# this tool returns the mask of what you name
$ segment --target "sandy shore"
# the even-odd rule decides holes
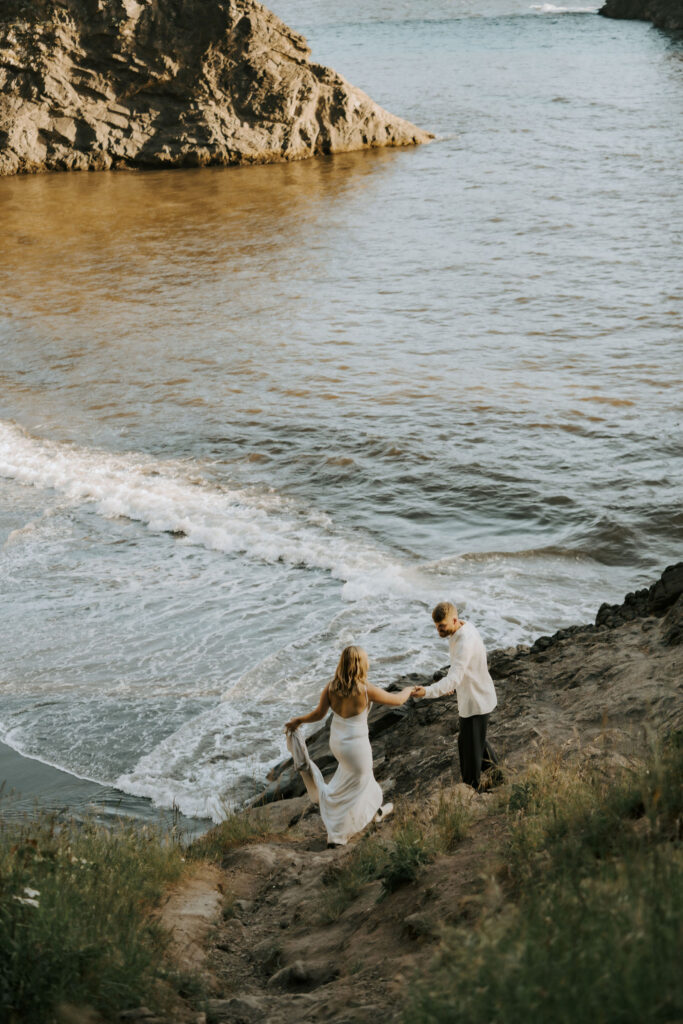
[[[73,817],[92,817],[105,823],[119,817],[133,818],[148,823],[171,828],[174,823],[173,811],[155,808],[149,800],[128,795],[113,787],[82,779],[34,759],[22,755],[4,743],[0,743],[0,819],[16,818],[32,814],[38,809],[67,814]],[[199,836],[211,826],[211,821],[177,815],[177,825],[188,836]]]

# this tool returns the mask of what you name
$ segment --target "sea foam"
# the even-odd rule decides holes
[[[531,5],[529,9],[545,14],[559,14],[563,13],[574,14],[595,13],[599,10],[599,6],[583,7],[572,7],[558,6],[548,3]]]
[[[380,592],[409,585],[399,564],[381,549],[335,527],[329,517],[310,507],[304,507],[270,489],[250,489],[237,484],[214,485],[204,477],[201,465],[190,460],[157,461],[144,454],[133,452],[119,454],[34,438],[16,425],[0,421],[0,476],[33,487],[52,490],[73,505],[89,504],[103,518],[123,517],[144,524],[150,531],[171,533],[185,542],[229,554],[243,554],[270,564],[279,562],[325,571],[345,583],[363,575],[362,592]]]

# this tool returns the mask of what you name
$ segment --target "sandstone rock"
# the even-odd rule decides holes
[[[289,767],[280,769],[278,776],[259,794],[246,803],[246,808],[257,808],[276,801],[287,801],[303,795],[306,791],[299,772],[295,770],[290,760]],[[272,768],[271,773],[276,770]]]
[[[306,40],[253,0],[6,0],[0,8],[0,174],[55,170],[190,166],[267,163],[372,147],[410,145],[427,141],[433,137],[403,119],[392,116],[330,69],[312,62]]]
[[[56,1024],[102,1024],[102,1019],[98,1012],[92,1007],[85,1005],[77,1005],[64,1002],[58,1005],[55,1012],[55,1018]]]
[[[608,0],[600,10],[599,14],[609,18],[642,20],[649,21],[658,27],[670,30],[683,30],[683,3],[679,0]]]
[[[281,963],[281,945],[271,937],[267,937],[253,947],[251,951],[251,956],[255,963],[261,966],[264,970],[272,972],[276,970]]]
[[[317,988],[339,977],[339,968],[333,964],[325,962],[317,963],[305,963],[298,959],[293,963],[281,969],[268,980],[268,987],[298,991],[308,990]]]
[[[439,925],[433,914],[423,911],[419,911],[411,914],[404,918],[403,922],[403,926],[407,934],[412,938],[434,938],[438,935]]]
[[[207,1024],[250,1024],[263,1018],[265,1009],[263,1000],[250,994],[243,994],[232,998],[220,999],[214,998],[207,1000]]]

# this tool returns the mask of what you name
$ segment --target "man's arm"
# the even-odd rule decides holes
[[[470,644],[465,636],[458,643],[455,657],[446,676],[425,688],[424,696],[428,699],[434,699],[454,692],[461,680],[470,656]]]

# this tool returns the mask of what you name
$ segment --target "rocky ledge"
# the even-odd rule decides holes
[[[491,719],[490,736],[507,767],[514,769],[528,762],[530,747],[546,744],[556,748],[568,743],[589,751],[596,742],[595,757],[620,760],[642,743],[642,731],[665,734],[683,728],[683,674],[681,670],[681,645],[683,641],[683,562],[667,568],[652,586],[627,595],[622,604],[602,604],[593,624],[575,625],[538,638],[532,646],[522,645],[490,652],[489,669],[496,682],[499,704]],[[373,706],[369,718],[375,773],[385,792],[414,797],[442,776],[460,777],[455,739],[459,724],[455,696],[432,701],[410,701],[402,707]],[[272,768],[266,790],[251,803],[256,806],[303,795],[304,786],[290,759]],[[326,776],[337,764],[329,750],[329,723],[308,739],[309,752]],[[400,678],[390,689],[432,681],[416,674]],[[448,670],[442,667],[432,678],[438,679]]]
[[[598,13],[603,16],[619,19],[628,19],[650,21],[657,27],[669,30],[683,30],[683,2],[679,0],[608,0]]]
[[[653,777],[651,810],[646,811],[637,782],[655,737],[665,738],[683,727],[681,640],[683,633],[683,563],[668,569],[654,586],[628,596],[621,605],[603,605],[594,623],[562,630],[528,645],[491,652],[490,665],[500,700],[489,730],[502,758],[503,771],[495,790],[478,794],[460,782],[455,737],[458,724],[456,698],[412,702],[400,708],[374,707],[370,719],[375,774],[395,808],[393,818],[368,828],[346,848],[327,850],[323,822],[287,762],[277,766],[261,805],[221,825],[194,845],[197,856],[212,850],[221,862],[229,905],[214,927],[207,957],[214,997],[207,1000],[207,1024],[290,1024],[347,1024],[524,1019],[531,1004],[519,972],[535,941],[567,964],[582,950],[580,989],[567,1005],[594,994],[597,974],[604,976],[604,953],[592,961],[587,930],[561,947],[547,930],[551,917],[525,931],[529,903],[519,908],[511,867],[514,849],[531,881],[535,901],[554,875],[549,831],[562,848],[562,879],[547,904],[552,914],[566,894],[581,901],[576,920],[584,921],[592,900],[587,894],[605,891],[610,910],[623,905],[606,886],[617,847],[598,838],[601,827],[632,837],[659,878],[663,845],[654,845],[667,786],[677,787],[674,775],[662,790]],[[463,978],[489,986],[492,974],[509,966],[516,1002],[508,1007],[498,988],[494,1012],[475,1012],[463,998]],[[464,832],[419,869],[405,873],[449,805],[469,822]],[[573,808],[570,839],[556,826],[527,818],[529,795],[543,776],[557,789],[551,812],[566,824],[567,799]],[[629,781],[632,804],[619,797],[623,820],[604,810],[608,779]],[[594,791],[601,801],[581,818],[572,780],[601,779]],[[631,927],[614,926],[626,945],[650,920],[646,895],[641,908],[634,904]],[[324,728],[308,744],[326,774],[334,768]],[[406,1008],[421,984],[442,995],[421,1015]],[[402,867],[398,887],[393,889],[372,859],[384,853]],[[590,843],[589,862],[595,866],[597,886],[566,873],[585,861],[583,842]],[[536,1020],[555,1020],[540,979]],[[532,832],[514,833],[523,819],[537,837],[535,849],[528,839]],[[634,860],[629,838],[623,876],[630,874]],[[536,979],[540,977],[536,951],[526,960]],[[591,928],[601,932],[605,921],[598,913]],[[662,906],[672,907],[673,893],[664,893]],[[596,964],[592,981],[584,970],[588,963]],[[643,945],[658,949],[648,931]],[[680,816],[670,834],[680,837]],[[662,964],[673,955],[662,945]],[[657,973],[657,992],[666,998]]]
[[[311,61],[306,41],[255,0],[4,0],[0,8],[0,175],[43,171],[270,163],[371,147],[412,145],[428,141],[432,135],[387,112],[333,71]]]

